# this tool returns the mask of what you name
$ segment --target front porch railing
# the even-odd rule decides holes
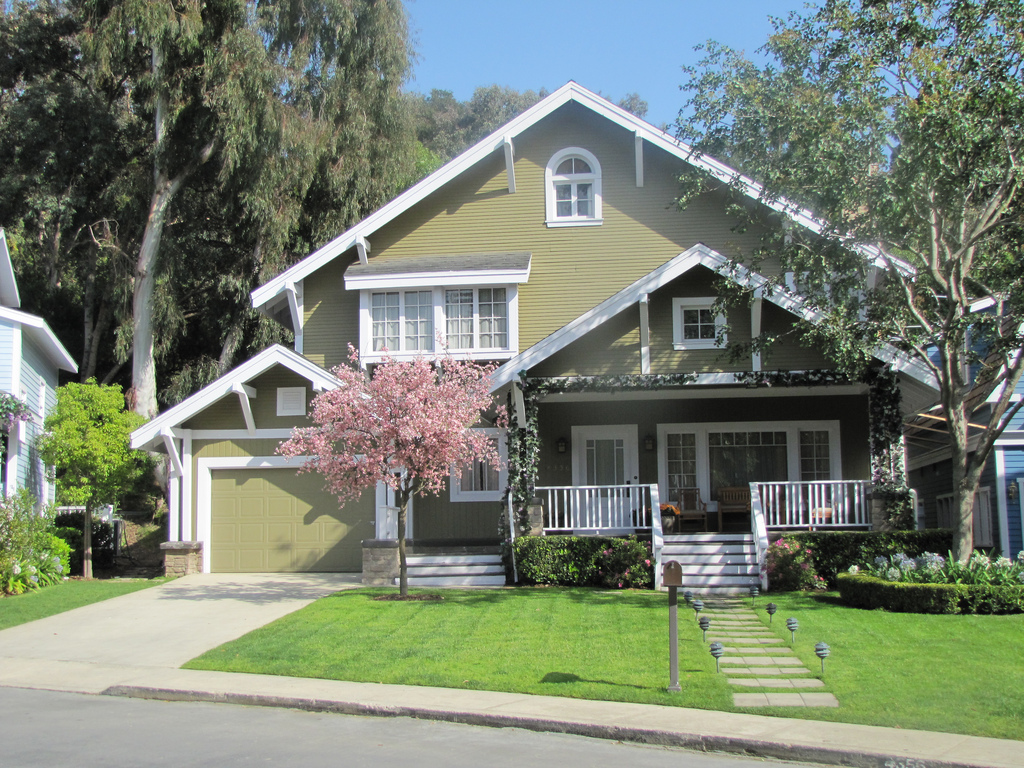
[[[868,497],[871,485],[870,481],[809,481],[805,482],[772,482],[750,483],[753,510],[755,502],[763,512],[765,526],[769,529],[803,529],[870,528],[870,513]]]
[[[659,508],[658,520],[660,524],[660,509],[657,485],[620,485],[582,486],[548,486],[536,488],[536,495],[543,500],[545,533],[597,532],[619,532],[631,529],[651,528],[652,522],[651,508]]]

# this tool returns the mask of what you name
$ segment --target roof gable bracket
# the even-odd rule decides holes
[[[295,350],[301,354],[303,346],[303,293],[302,282],[297,284],[290,281],[285,284],[285,292],[292,324],[292,328],[295,338],[294,340]]]
[[[364,265],[368,263],[368,255],[371,251],[370,243],[368,241],[363,235],[356,235],[354,242],[358,255],[360,263]]]
[[[177,478],[183,477],[184,471],[181,459],[173,433],[170,429],[165,428],[161,430],[160,434],[163,440],[168,455],[170,460],[170,477]]]
[[[649,326],[649,293],[641,293],[639,300],[640,326],[640,344],[641,366],[641,374],[649,374],[651,370],[650,339]]]
[[[257,392],[253,387],[235,382],[231,387],[231,391],[235,393],[238,397],[245,421],[247,430],[250,435],[255,434],[256,429],[253,415],[251,407],[250,398],[256,398]]]
[[[755,341],[760,337],[762,330],[762,320],[763,300],[764,292],[763,288],[756,288],[753,294],[753,300],[751,304],[751,336]],[[751,359],[752,371],[757,372],[762,370],[762,356],[755,346],[751,353]]]
[[[643,147],[644,141],[642,136],[639,131],[634,131],[636,187],[641,188],[644,186],[644,158]]]
[[[502,139],[502,145],[504,152],[508,182],[508,193],[515,194],[516,190],[516,186],[514,170],[514,147],[511,136],[505,135]]]

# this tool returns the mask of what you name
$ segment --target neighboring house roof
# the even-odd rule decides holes
[[[505,150],[509,159],[514,153],[513,139],[567,103],[576,102],[636,135],[638,141],[643,140],[724,182],[736,185],[753,200],[760,200],[763,187],[720,161],[696,153],[691,147],[576,83],[571,81],[506,124],[307,257],[252,292],[252,303],[259,311],[272,315],[272,306],[279,302],[288,289],[353,247],[359,249],[362,263],[371,249],[367,237],[499,149]],[[821,223],[808,211],[784,199],[768,199],[761,202],[815,233],[823,231]],[[857,246],[858,250],[874,262],[879,262],[883,254],[877,249]]]
[[[332,389],[341,384],[337,378],[300,355],[280,345],[275,344],[233,369],[202,389],[148,422],[133,432],[131,438],[131,447],[139,449],[153,449],[162,445],[164,434],[229,395],[236,394],[243,385],[275,366],[280,365],[310,381],[315,388]]]
[[[491,376],[491,390],[495,391],[518,378],[519,372],[534,366],[606,322],[638,301],[641,295],[658,290],[696,266],[703,266],[756,292],[771,284],[768,278],[744,267],[734,265],[731,260],[703,244],[697,244],[646,275],[499,367]],[[925,365],[908,357],[888,344],[873,350],[872,354],[928,388],[937,389],[932,373]],[[822,319],[822,314],[808,307],[801,297],[774,285],[770,290],[763,291],[763,298],[808,321],[817,322]]]
[[[78,365],[61,343],[45,321],[37,316],[4,306],[0,306],[0,319],[9,321],[20,325],[23,333],[29,337],[43,352],[50,361],[59,369],[74,373],[78,371]]]
[[[448,286],[465,285],[479,285],[485,282],[509,284],[528,281],[532,254],[528,252],[506,252],[462,255],[435,255],[371,260],[367,264],[355,263],[347,268],[344,276],[346,289],[373,288],[389,287],[389,282],[396,279],[398,287],[432,286],[442,284]]]
[[[4,230],[0,227],[0,305],[16,309],[20,308],[20,297]]]

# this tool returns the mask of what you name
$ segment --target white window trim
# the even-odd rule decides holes
[[[709,432],[750,432],[759,431],[786,432],[788,482],[801,482],[799,432],[804,431],[829,431],[830,480],[842,480],[842,468],[840,422],[836,420],[817,420],[812,421],[753,422],[721,422],[658,424],[657,431],[659,490],[663,499],[668,499],[667,435],[671,433],[687,433],[696,435],[697,484],[705,494],[710,495]],[[709,509],[717,510],[717,502],[709,501]]]
[[[506,293],[507,315],[507,348],[488,348],[452,349],[447,352],[452,358],[478,360],[509,360],[518,353],[518,286],[514,284],[507,285],[437,286],[432,287],[433,319],[435,339],[440,338],[443,344],[446,334],[445,292],[448,288],[463,289],[471,288],[474,292],[474,337],[478,338],[479,329],[477,311],[480,289],[504,288]],[[387,354],[373,349],[371,294],[385,291],[364,289],[360,291],[360,360],[363,364],[380,362],[387,357],[394,360],[411,360],[421,356],[433,357],[442,350],[436,342],[433,350],[388,350]],[[388,290],[402,294],[400,301],[400,321],[402,328],[400,343],[404,345],[404,328],[405,316],[404,289],[396,288]],[[414,287],[407,290],[424,290]]]
[[[507,443],[505,430],[494,428],[482,428],[476,430],[497,438],[499,461],[498,489],[494,491],[462,491],[461,486],[461,471],[457,471],[454,466],[450,472],[450,502],[459,502],[502,501],[508,481]]]
[[[673,302],[673,348],[678,351],[700,349],[715,349],[725,345],[728,340],[727,333],[723,330],[726,324],[726,315],[719,313],[715,319],[716,339],[684,339],[682,317],[683,309],[711,309],[716,301],[716,297],[674,297]]]
[[[277,416],[306,416],[306,387],[277,387],[277,406],[276,410]],[[288,401],[290,396],[294,397],[297,393],[300,397],[301,403],[299,407],[289,406]]]
[[[567,147],[556,152],[549,161],[545,169],[545,200],[546,224],[550,227],[598,226],[603,223],[602,212],[602,177],[601,166],[595,155],[587,150],[579,147]],[[578,156],[587,161],[593,171],[592,180],[594,215],[590,217],[558,217],[557,213],[555,189],[555,170],[561,162],[572,156]]]

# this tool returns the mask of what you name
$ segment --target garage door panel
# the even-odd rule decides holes
[[[373,536],[373,490],[340,508],[336,496],[322,490],[322,479],[313,474],[299,474],[293,469],[212,470],[211,566],[214,571],[225,572],[325,571],[358,572],[361,568],[361,540]]]

